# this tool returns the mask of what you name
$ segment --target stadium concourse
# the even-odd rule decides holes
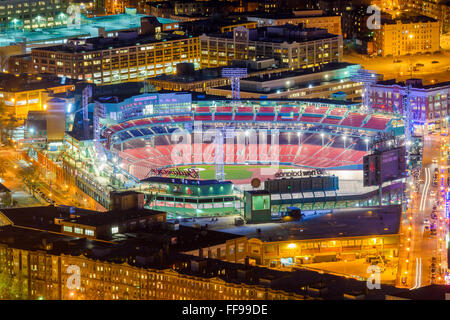
[[[216,163],[216,146],[214,134],[207,134],[212,129],[221,129],[225,136],[223,141],[224,163],[227,167],[234,165],[264,165],[277,164],[281,166],[329,169],[361,169],[363,156],[370,151],[372,139],[392,134],[396,128],[404,125],[396,116],[378,113],[368,114],[359,112],[357,103],[345,101],[316,99],[308,100],[246,100],[239,103],[221,98],[222,100],[194,99],[189,103],[177,104],[177,108],[164,111],[153,102],[151,114],[143,112],[127,116],[117,117],[115,121],[104,121],[102,132],[106,149],[117,152],[121,159],[121,167],[139,179],[144,179],[148,177],[152,169],[166,167],[212,165]],[[145,95],[129,98],[138,101],[146,99]],[[120,103],[122,111],[128,101]],[[198,138],[198,128],[204,134]],[[180,129],[184,132],[181,136]]]

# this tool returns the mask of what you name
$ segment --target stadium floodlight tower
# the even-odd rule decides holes
[[[409,149],[412,143],[412,135],[414,132],[414,128],[412,108],[411,106],[410,99],[411,84],[407,84],[405,88],[405,92],[402,98],[402,109],[404,121],[405,135],[406,157],[407,165],[409,161]]]
[[[221,181],[225,181],[224,164],[224,141],[225,137],[230,137],[234,134],[228,130],[224,128],[217,128],[215,138],[215,176],[216,180]],[[247,76],[247,68],[222,68],[222,77],[230,78],[231,82],[232,96],[232,103],[240,103],[240,78],[243,78]]]
[[[222,68],[222,77],[230,78],[231,81],[232,97],[233,100],[239,100],[240,98],[240,78],[243,78],[247,76],[247,68]]]
[[[371,85],[377,82],[377,75],[374,71],[370,71],[365,69],[360,69],[353,71],[350,75],[350,79],[355,82],[360,82],[363,84],[362,93],[362,111],[367,113],[371,113],[371,110],[369,92]]]
[[[89,85],[82,90],[82,103],[83,125],[84,137],[85,139],[89,139],[89,125],[88,106],[90,97],[92,97],[92,87],[93,86]]]

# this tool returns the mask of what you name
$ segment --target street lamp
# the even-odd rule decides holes
[[[368,151],[368,144],[369,140],[370,139],[366,138],[364,140],[366,144],[366,151]]]
[[[322,141],[322,147],[324,144],[324,133],[319,134],[321,135]]]
[[[344,150],[346,146],[346,142],[347,136],[344,135],[343,137],[344,143]]]

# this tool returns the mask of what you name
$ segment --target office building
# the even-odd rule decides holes
[[[265,27],[250,30],[244,27],[238,27],[233,30],[235,31],[224,34],[204,35],[199,36],[201,56],[200,67],[214,67],[225,66],[229,64],[234,60],[252,60],[262,58],[273,58],[279,63],[281,67],[302,68],[317,66],[331,62],[337,62],[341,60],[343,48],[342,45],[342,36],[338,35],[332,35],[321,29],[312,29],[288,25],[289,26]]]
[[[307,11],[294,11],[292,14],[288,13],[260,14],[256,14],[256,15],[249,13],[247,17],[248,21],[254,21],[258,23],[258,27],[271,26],[282,26],[286,24],[290,24],[294,25],[303,24],[307,28],[318,28],[327,30],[328,33],[338,35],[342,35],[341,24],[341,15],[324,15],[322,10],[309,10]]]
[[[140,80],[165,73],[173,73],[177,63],[186,62],[198,64],[199,49],[198,38],[181,36],[173,33],[162,33],[155,35],[140,35],[136,32],[121,32],[117,38],[97,38],[68,40],[67,44],[43,48],[32,49],[33,66],[37,72],[48,72],[74,79],[83,80],[97,84],[104,84],[117,83],[136,80]]]

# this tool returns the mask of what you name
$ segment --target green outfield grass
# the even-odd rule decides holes
[[[248,179],[253,176],[253,172],[248,169],[267,167],[269,166],[247,165],[226,165],[224,169],[225,175],[225,180],[235,180]],[[200,165],[195,168],[202,168],[206,170],[199,171],[200,179],[206,180],[210,180],[215,179],[215,166],[211,165]],[[285,166],[280,166],[279,169],[294,169],[293,167]],[[194,168],[192,166],[181,166],[180,169]]]

